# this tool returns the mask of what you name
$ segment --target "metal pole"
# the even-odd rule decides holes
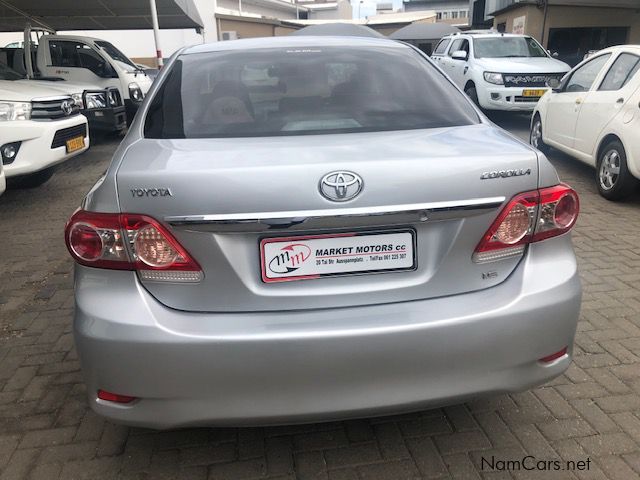
[[[543,20],[541,36],[541,44],[544,48],[548,48],[545,45],[545,37],[546,27],[548,12],[548,0],[544,0],[544,7]]]
[[[156,51],[156,57],[158,69],[161,69],[163,66],[163,62],[162,51],[160,46],[159,33],[159,25],[156,4],[156,0],[150,0],[150,5],[152,21]]]

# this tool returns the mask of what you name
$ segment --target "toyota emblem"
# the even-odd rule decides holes
[[[362,191],[364,184],[362,178],[358,175],[352,172],[346,171],[334,171],[325,175],[321,180],[319,186],[320,193],[329,200],[337,202],[342,202],[350,200],[354,198]]]
[[[64,100],[61,104],[61,109],[65,115],[70,116],[73,111],[73,102],[70,100]]]

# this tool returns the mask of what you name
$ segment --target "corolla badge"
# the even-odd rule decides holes
[[[310,247],[304,244],[299,244],[295,243],[284,246],[269,262],[268,265],[269,270],[278,274],[289,273],[298,270],[311,255],[311,251]]]
[[[483,180],[487,179],[506,178],[519,176],[530,175],[531,173],[531,169],[511,169],[509,170],[496,170],[482,173],[480,179]]]
[[[332,171],[321,178],[319,185],[320,193],[329,200],[339,202],[347,201],[356,197],[363,190],[364,182],[360,176],[350,171]]]

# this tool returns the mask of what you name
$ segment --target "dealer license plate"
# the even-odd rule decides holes
[[[527,97],[541,97],[546,93],[546,89],[526,89],[524,90],[523,91],[522,96]]]
[[[373,232],[320,235],[261,239],[260,246],[262,280],[266,283],[299,280],[314,279],[330,276],[410,270],[415,269],[415,232],[410,230],[379,233]]]
[[[85,146],[84,141],[84,137],[82,136],[78,136],[80,137],[75,137],[66,141],[66,152],[69,153],[82,149]]]

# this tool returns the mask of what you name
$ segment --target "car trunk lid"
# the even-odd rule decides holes
[[[424,299],[488,288],[503,281],[516,266],[520,258],[509,258],[485,265],[472,262],[472,252],[506,200],[517,193],[537,188],[538,172],[536,152],[499,129],[487,124],[463,127],[389,132],[249,138],[159,140],[143,139],[130,146],[116,174],[121,212],[147,214],[164,223],[203,268],[205,278],[198,284],[176,284],[144,281],[145,288],[159,301],[172,308],[193,311],[267,311],[339,307]],[[261,254],[261,245],[273,255],[273,247],[264,246],[281,237],[306,244],[315,252],[318,248],[349,245],[349,243],[317,243],[317,236],[349,236],[355,233],[362,244],[411,240],[411,258],[387,265],[401,269],[363,275],[368,271],[352,269],[358,275],[342,275],[282,282],[269,282],[265,275],[265,259]],[[364,185],[360,194],[348,202],[334,202],[319,194],[319,180],[332,171],[349,171],[361,176]],[[362,239],[362,235],[381,234],[393,236]]]

